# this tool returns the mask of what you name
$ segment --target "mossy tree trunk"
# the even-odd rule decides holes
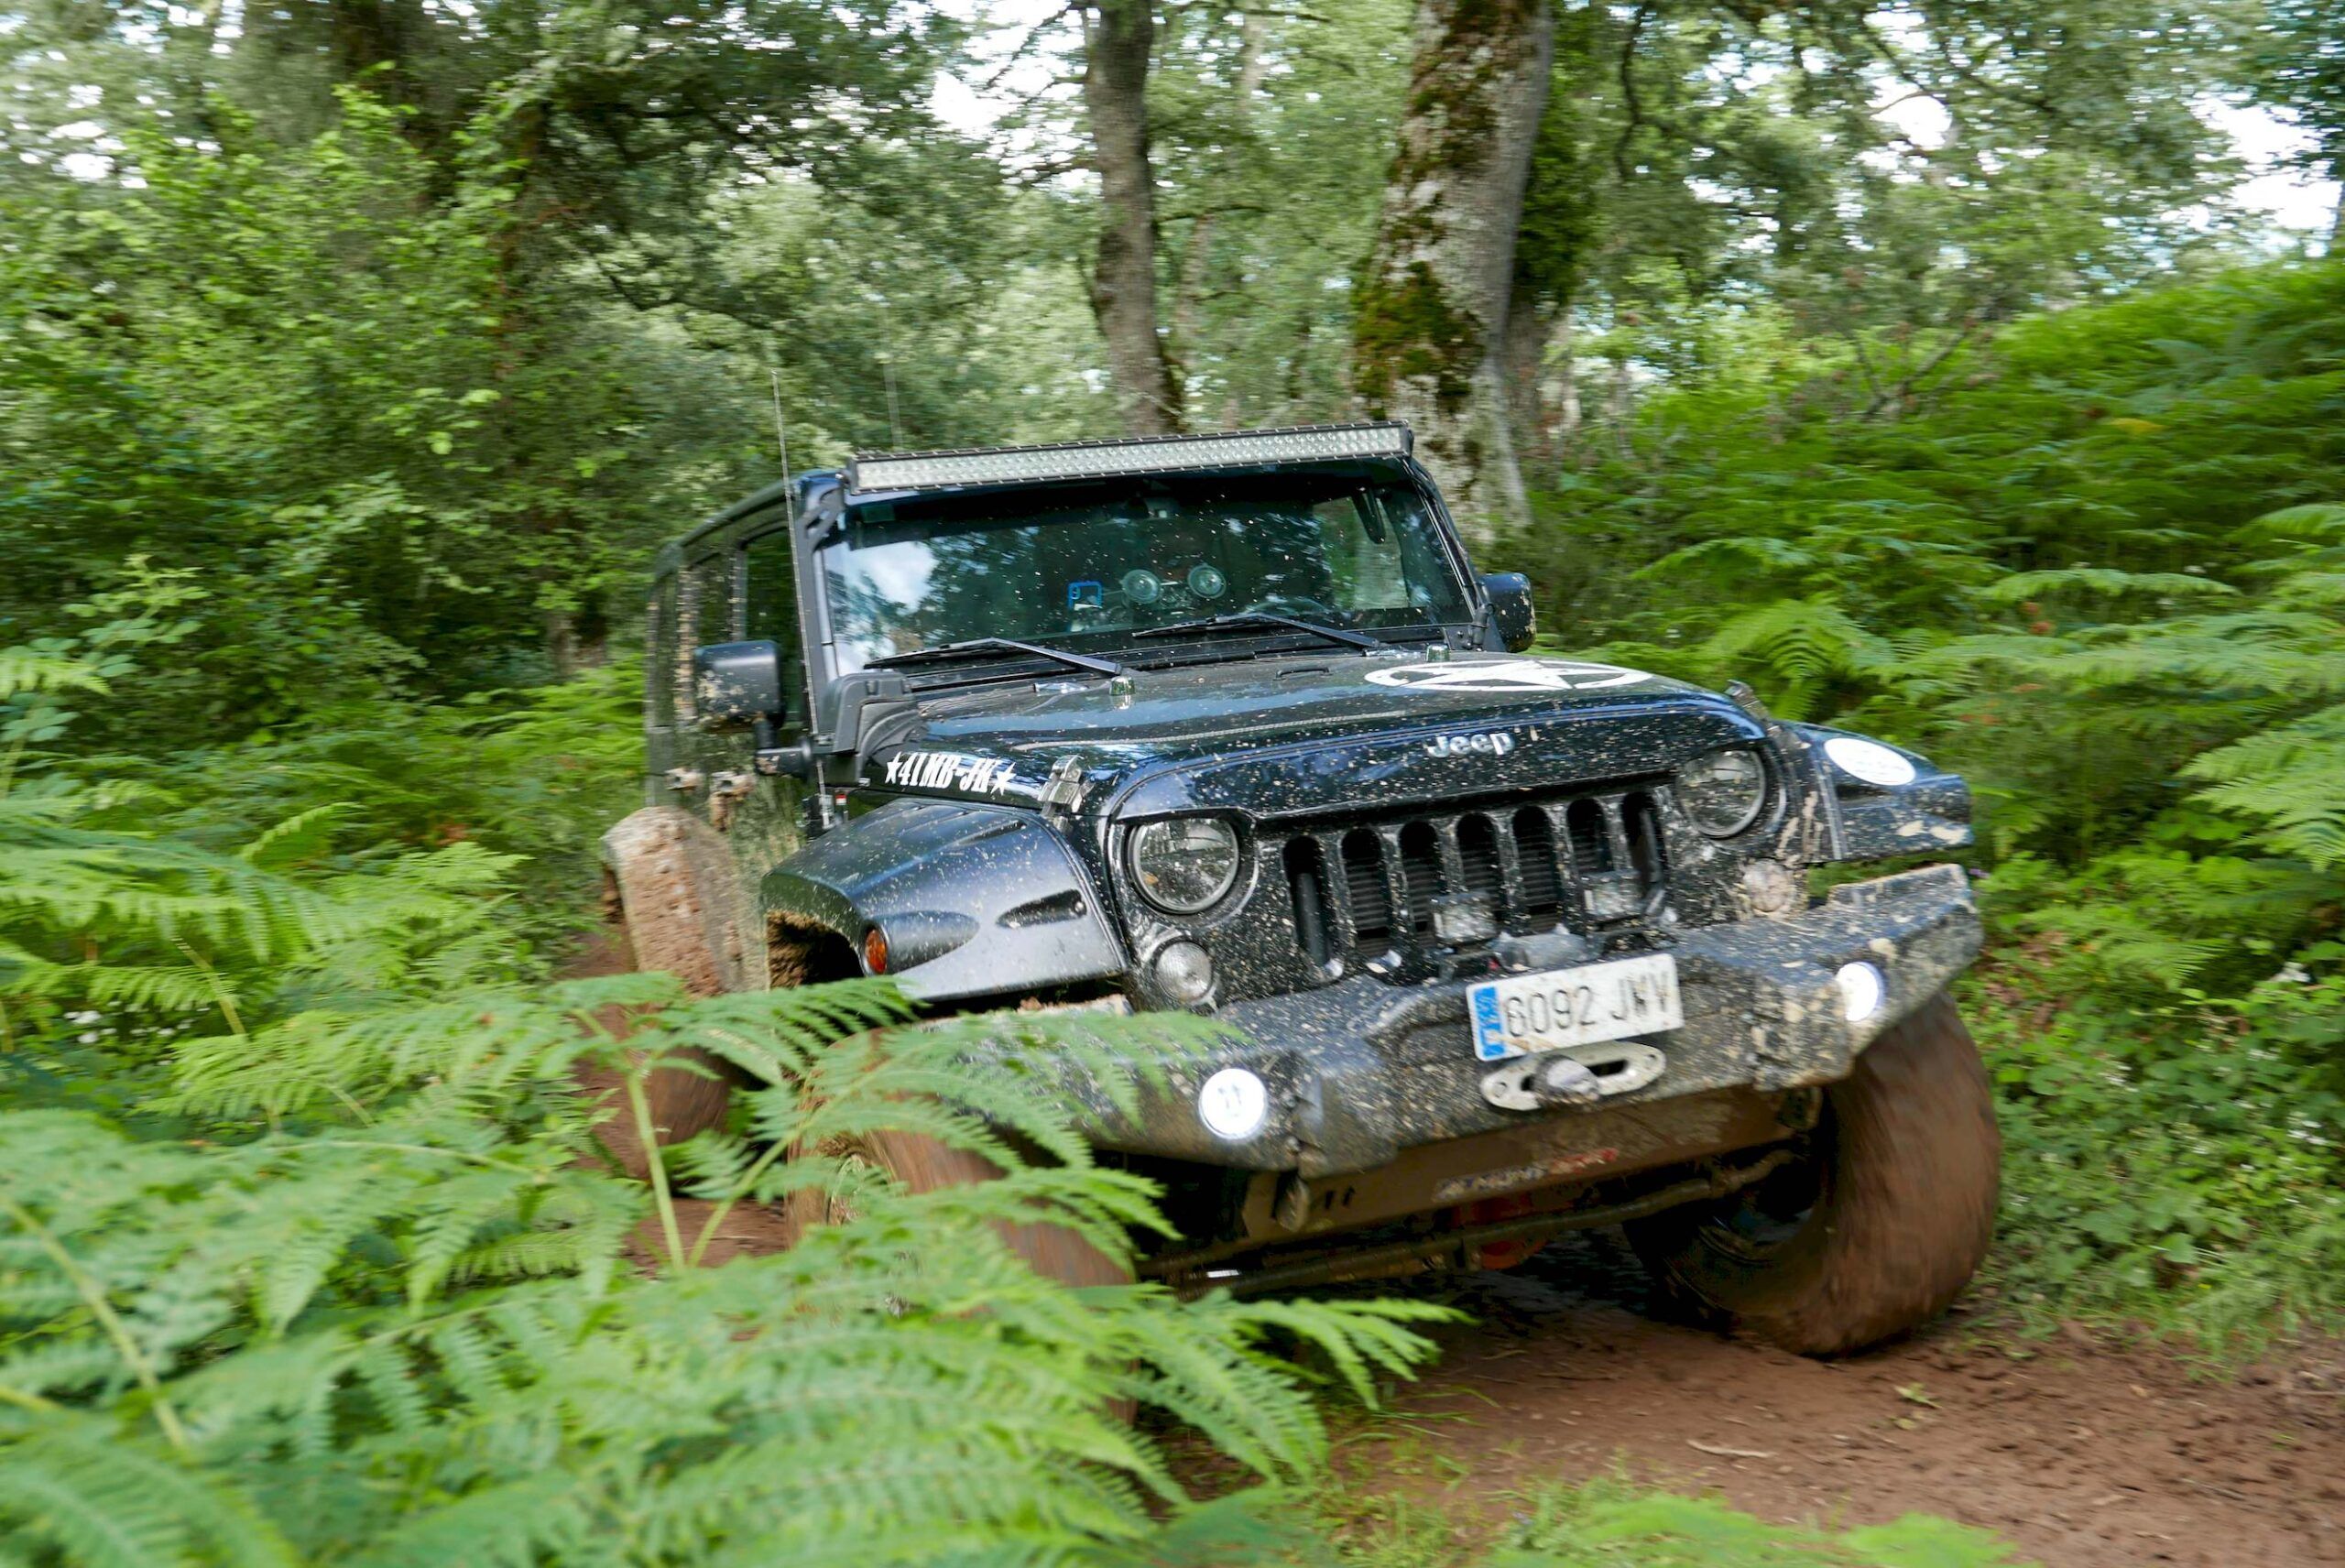
[[[1372,413],[1408,420],[1418,430],[1418,453],[1441,484],[1462,525],[1485,537],[1497,523],[1526,520],[1527,506],[1513,444],[1505,351],[1517,236],[1532,154],[1547,97],[1554,32],[1553,0],[1418,0],[1410,89],[1369,264],[1356,301],[1355,383]]]
[[[1158,324],[1156,263],[1158,235],[1146,90],[1156,28],[1151,0],[1097,0],[1085,14],[1085,94],[1104,210],[1090,290],[1093,310],[1107,347],[1110,379],[1126,430],[1135,435],[1172,432],[1181,428],[1179,387]]]

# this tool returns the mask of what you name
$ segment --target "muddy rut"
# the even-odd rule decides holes
[[[1645,1317],[1642,1275],[1618,1238],[1600,1234],[1553,1246],[1512,1273],[1479,1276],[1454,1300],[1479,1322],[1444,1334],[1445,1356],[1397,1404],[1410,1443],[1430,1447],[1450,1499],[1497,1508],[1528,1482],[1627,1474],[1644,1483],[1718,1495],[1770,1519],[1873,1523],[1925,1511],[1996,1530],[2048,1568],[2114,1568],[2122,1564],[2345,1564],[2345,1347],[2296,1351],[2243,1373],[2196,1377],[2177,1353],[2115,1347],[2077,1331],[2042,1342],[1989,1334],[1961,1310],[1927,1334],[1869,1355],[1825,1363]],[[1350,1446],[1350,1465],[1377,1469],[1374,1441]]]

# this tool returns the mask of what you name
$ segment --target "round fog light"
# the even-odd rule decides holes
[[[1157,985],[1167,998],[1184,1007],[1203,1002],[1212,991],[1215,976],[1211,956],[1196,942],[1179,940],[1167,944],[1158,954],[1153,966]]]
[[[1879,1011],[1885,998],[1885,979],[1880,969],[1869,962],[1858,961],[1842,965],[1836,973],[1834,980],[1842,1000],[1844,1018],[1850,1023],[1861,1022]]]
[[[1225,1068],[1209,1076],[1198,1094],[1198,1116],[1206,1129],[1220,1138],[1235,1141],[1249,1138],[1260,1130],[1268,1116],[1267,1088],[1256,1073],[1242,1068]]]

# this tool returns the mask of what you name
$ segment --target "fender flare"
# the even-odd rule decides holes
[[[859,954],[866,933],[877,928],[888,944],[890,972],[911,996],[931,1002],[981,996],[1121,976],[1129,962],[1089,874],[1068,842],[1035,811],[964,801],[902,797],[824,834],[765,876],[759,887],[759,908],[769,928],[814,927],[845,939]]]

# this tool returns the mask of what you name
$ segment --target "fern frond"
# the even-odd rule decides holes
[[[111,1422],[78,1412],[60,1411],[10,1416],[0,1427],[0,1517],[31,1540],[54,1548],[80,1568],[171,1568],[199,1559],[245,1568],[294,1568],[299,1559],[289,1544],[244,1492],[226,1477],[206,1473],[125,1435]]]
[[[94,661],[63,653],[46,652],[21,646],[0,648],[0,702],[20,694],[75,691],[103,695],[111,689]]]
[[[2176,572],[2134,572],[2112,569],[2075,567],[2013,573],[1977,591],[1976,597],[1988,604],[2011,605],[2067,593],[2103,596],[2143,594],[2177,599],[2236,597],[2241,591],[2229,583],[2210,577]]]

